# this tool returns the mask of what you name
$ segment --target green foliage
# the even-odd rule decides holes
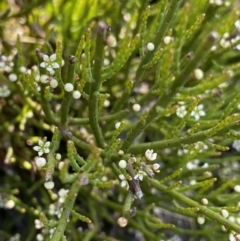
[[[0,161],[0,215],[4,221],[0,223],[0,240],[47,240],[51,241],[104,240],[149,240],[153,241],[166,240],[239,240],[240,231],[240,191],[239,164],[240,140],[239,123],[240,119],[239,48],[239,7],[233,0],[225,1],[202,0],[197,2],[176,0],[166,1],[109,1],[105,0],[43,1],[0,1]]]

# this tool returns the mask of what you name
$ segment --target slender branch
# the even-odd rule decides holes
[[[64,234],[66,228],[69,221],[69,216],[72,210],[73,210],[73,206],[77,197],[78,194],[81,186],[80,179],[79,180],[80,176],[79,174],[79,178],[76,179],[73,183],[70,189],[66,199],[60,219],[56,228],[50,241],[60,241],[62,237]]]
[[[66,126],[67,124],[68,116],[70,105],[72,98],[72,92],[65,92],[65,94],[62,102],[61,109],[61,124],[62,126]],[[74,78],[75,64],[76,58],[73,56],[69,56],[69,64],[67,77],[68,81],[68,83],[72,84],[74,82]]]
[[[240,231],[240,226],[234,223],[223,217],[217,213],[198,203],[180,193],[179,193],[175,190],[171,190],[166,186],[159,183],[159,181],[147,177],[148,182],[153,186],[164,193],[179,201],[188,207],[195,207],[199,209],[199,213],[200,213],[213,220],[215,220],[219,223],[232,230],[238,232]]]
[[[98,25],[98,30],[96,44],[96,52],[95,56],[96,56],[95,62],[93,68],[93,77],[94,81],[90,83],[92,84],[90,85],[89,104],[89,122],[98,145],[103,148],[104,146],[104,141],[103,137],[98,121],[99,121],[98,112],[98,98],[99,92],[101,85],[101,70],[104,54],[104,38],[106,33],[107,27],[107,25],[103,22],[99,22]]]

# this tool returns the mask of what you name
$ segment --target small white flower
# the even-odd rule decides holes
[[[209,199],[203,198],[202,197],[201,202],[203,205],[208,205],[209,201],[207,200]]]
[[[40,79],[41,83],[43,83],[44,84],[49,82],[49,78],[48,75],[42,75],[41,77],[40,75]]]
[[[141,107],[139,104],[134,104],[133,107],[132,107],[135,112],[136,112],[140,111]]]
[[[192,112],[191,111],[191,116],[194,116],[196,120],[199,120],[201,116],[205,116],[205,113],[203,109],[204,108],[203,104],[199,104],[201,105],[196,106]]]
[[[150,42],[147,44],[147,50],[149,51],[153,51],[155,48],[154,44]]]
[[[204,224],[205,222],[205,218],[202,216],[198,216],[197,221],[200,225]]]
[[[21,234],[17,233],[13,236],[9,238],[11,239],[7,239],[10,241],[20,241],[21,236],[19,235]]]
[[[57,87],[58,85],[58,81],[56,79],[52,78],[50,78],[50,85],[53,89]]]
[[[200,69],[195,69],[194,72],[195,79],[200,80],[204,77],[204,72]]]
[[[189,184],[191,185],[195,185],[197,183],[196,180],[190,180]]]
[[[36,219],[34,220],[35,226],[36,229],[41,229],[43,227],[43,223],[38,219]]]
[[[158,163],[154,163],[152,166],[153,171],[157,172],[157,173],[161,171],[159,171],[160,165]]]
[[[240,140],[234,140],[234,143],[233,141],[232,147],[238,151],[239,153],[240,151]]]
[[[27,72],[27,68],[24,66],[20,66],[22,67],[19,67],[20,72],[22,73],[26,73]]]
[[[204,150],[208,150],[208,146],[201,141],[194,143],[195,149],[198,149],[200,153],[204,151]]]
[[[61,197],[66,197],[66,196],[69,191],[70,190],[62,188],[58,191],[58,195]]]
[[[42,153],[49,153],[50,151],[49,149],[50,143],[51,142],[47,141],[46,142],[42,140],[39,140],[38,142],[38,146],[34,146],[33,149],[38,152],[38,155],[41,156],[44,154]]]
[[[12,82],[15,82],[17,79],[17,75],[13,73],[12,72],[9,76],[9,80]]]
[[[221,0],[210,0],[209,3],[213,5],[219,6],[223,5],[223,1]]]
[[[6,85],[5,85],[1,87],[0,85],[0,97],[8,97],[9,96],[11,92],[10,91]]]
[[[153,153],[153,150],[148,149],[145,153],[145,157],[150,161],[152,161],[156,160],[157,156],[157,153]]]
[[[189,170],[193,170],[197,168],[198,168],[199,162],[199,160],[193,160],[191,161],[186,164],[186,168]]]
[[[138,172],[134,177],[135,180],[139,180],[142,181],[143,179],[143,178],[146,174],[144,171],[140,170]]]
[[[58,193],[59,197],[58,202],[60,203],[64,203],[66,198],[69,191],[70,190],[64,189],[63,188],[59,190]]]
[[[43,61],[40,65],[42,68],[46,68],[49,72],[53,71],[53,69],[60,68],[59,64],[56,61],[55,63],[56,59],[56,54],[52,54],[50,57],[47,55],[43,55],[43,59],[44,63]]]
[[[115,128],[118,129],[120,127],[121,123],[122,122],[118,122],[115,124]]]
[[[128,221],[126,218],[122,217],[121,217],[119,218],[118,218],[117,222],[120,227],[125,227],[127,225]]]
[[[43,241],[44,240],[44,236],[40,233],[36,235],[36,240],[39,241]]]
[[[234,191],[238,193],[240,193],[240,185],[236,185],[234,188]]]
[[[127,166],[127,162],[124,160],[120,160],[119,163],[118,163],[120,168],[125,169]]]
[[[72,92],[74,88],[73,84],[69,83],[66,83],[64,86],[65,91],[68,92]]]
[[[8,200],[5,204],[5,207],[6,209],[10,209],[14,208],[15,204],[16,203],[12,200]]]
[[[108,58],[104,58],[103,62],[104,66],[108,66],[110,64],[110,60]]]
[[[171,43],[172,39],[173,38],[169,36],[165,36],[167,37],[164,37],[163,42],[167,45]]]
[[[127,22],[129,22],[131,19],[131,14],[129,13],[125,13],[123,17],[123,19]]]
[[[234,24],[235,24],[236,28],[240,28],[240,19],[239,19],[237,20],[236,20]]]
[[[222,209],[220,212],[220,213],[224,218],[228,218],[229,214],[229,213],[226,209]]]
[[[45,166],[46,164],[46,159],[42,157],[35,157],[35,162],[37,166],[37,167],[41,168]]]
[[[72,95],[74,99],[79,99],[81,97],[81,93],[77,90],[75,91],[74,91]]]
[[[186,108],[187,107],[183,105],[183,106],[178,107],[176,111],[176,115],[181,118],[183,118],[187,113]]]
[[[110,101],[106,99],[104,102],[103,106],[105,107],[109,107],[110,105]]]
[[[56,211],[56,205],[52,203],[52,204],[49,205],[49,207],[48,214],[51,215],[55,215]]]
[[[13,60],[13,57],[11,56],[7,56],[1,55],[0,58],[0,68],[4,70],[6,72],[10,73],[12,71],[14,64],[12,60]]]
[[[49,190],[53,189],[54,187],[54,182],[52,181],[48,181],[44,183],[44,187]]]
[[[178,156],[183,156],[184,154],[188,154],[189,152],[189,150],[185,148],[181,149],[178,149]]]
[[[55,157],[57,161],[60,161],[62,157],[60,153],[56,153],[56,156]]]
[[[120,173],[119,178],[121,181],[121,187],[126,187],[128,189],[129,188],[128,183],[126,178],[122,173],[121,175]]]
[[[106,42],[108,46],[112,47],[116,47],[117,46],[117,42],[115,36],[113,35],[109,35],[107,38]]]

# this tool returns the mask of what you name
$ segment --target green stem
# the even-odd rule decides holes
[[[61,109],[61,124],[62,126],[66,126],[67,124],[68,116],[70,105],[72,98],[72,92],[65,92],[65,94],[62,102]],[[74,80],[75,64],[76,59],[73,55],[69,56],[69,64],[67,78],[67,82],[73,84]]]
[[[107,28],[106,24],[102,22],[98,22],[98,30],[96,43],[96,47],[95,56],[96,56],[93,68],[93,77],[94,81],[90,83],[89,105],[89,120],[91,128],[96,140],[97,144],[102,148],[104,147],[104,141],[103,137],[98,121],[99,121],[98,112],[98,101],[99,103],[98,96],[100,95],[101,79],[101,69],[103,64],[104,50],[104,41]]]
[[[188,207],[194,207],[198,208],[200,213],[213,220],[214,220],[228,228],[236,232],[239,232],[240,228],[240,226],[232,222],[213,211],[202,205],[183,195],[174,190],[170,190],[167,186],[160,184],[159,181],[147,177],[148,182],[153,186],[162,192],[166,194],[179,201]]]
[[[131,146],[129,149],[129,152],[133,154],[138,154],[143,152],[143,150],[150,149],[162,149],[172,147],[178,147],[182,145],[183,144],[189,144],[204,140],[209,137],[206,136],[208,132],[214,128],[214,127],[207,130],[198,132],[189,136],[179,137],[181,138],[174,138],[166,140],[151,142],[147,143],[143,143]],[[230,129],[237,124],[238,120],[240,120],[240,116],[233,122],[235,123],[230,123],[214,134],[218,134],[220,131],[222,134],[227,132]]]
[[[56,118],[54,116],[53,112],[52,112],[49,104],[44,97],[44,89],[41,89],[41,106],[44,113],[48,121],[52,124],[57,124],[56,122]]]
[[[163,21],[163,22],[164,23],[160,23],[160,25],[155,37],[153,41],[153,43],[156,49],[159,45],[163,37],[171,25],[171,24],[173,20],[176,15],[177,10],[179,5],[181,1],[179,0],[172,0],[171,3],[171,4],[166,15],[165,16],[164,20],[163,20],[162,19],[161,17],[159,21]],[[136,72],[136,79],[139,79],[143,72],[143,70],[142,66],[146,64],[153,58],[154,52],[155,51],[149,51],[145,56],[138,68]]]
[[[50,241],[60,241],[62,237],[64,234],[66,228],[69,221],[69,216],[72,210],[73,210],[73,206],[75,202],[77,196],[81,187],[80,182],[78,177],[73,183],[70,189],[66,199],[60,219],[56,228]],[[80,175],[79,176],[80,178]]]
[[[99,117],[99,121],[113,122],[117,120],[118,121],[122,119],[128,115],[129,113],[129,111],[127,110],[122,110],[114,114],[110,115],[103,116]],[[70,124],[88,124],[89,122],[89,118],[71,118],[69,121]]]

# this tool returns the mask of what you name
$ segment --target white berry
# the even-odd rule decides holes
[[[65,91],[68,92],[72,92],[74,88],[72,84],[70,83],[66,83],[64,86]]]

